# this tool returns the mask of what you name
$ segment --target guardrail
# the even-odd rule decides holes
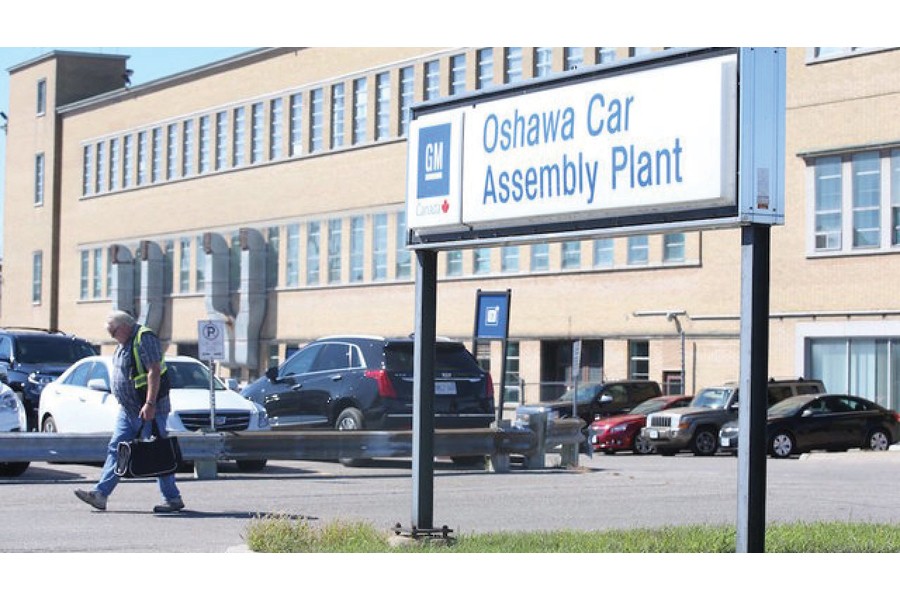
[[[184,460],[195,463],[198,478],[215,478],[215,461],[224,460],[325,460],[412,457],[412,431],[332,431],[304,430],[297,431],[176,433]],[[578,446],[584,438],[580,419],[567,419],[538,420],[526,427],[518,426],[484,429],[435,430],[434,456],[487,456],[488,469],[498,472],[508,471],[510,455],[523,455],[525,468],[543,468],[546,452],[560,452],[562,466],[577,466]],[[0,433],[0,462],[104,462],[110,434],[12,433]]]

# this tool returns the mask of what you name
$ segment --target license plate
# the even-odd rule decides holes
[[[720,440],[721,444],[719,444],[723,447],[729,447],[730,445],[730,441],[728,438],[724,438]]]
[[[435,384],[435,394],[440,395],[455,395],[457,392],[456,383],[452,381],[436,381]]]
[[[658,439],[659,435],[659,432],[655,430],[648,430],[648,437],[651,439]]]
[[[598,442],[598,436],[594,435],[591,437],[590,443],[595,444],[599,443]]]

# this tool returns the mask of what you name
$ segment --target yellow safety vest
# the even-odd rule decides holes
[[[141,325],[133,339],[132,348],[135,370],[132,379],[136,389],[145,388],[147,385],[147,373],[141,360],[139,354],[139,348],[142,336],[148,332],[152,333],[151,329]],[[164,358],[160,357],[161,376],[166,373],[167,369]]]

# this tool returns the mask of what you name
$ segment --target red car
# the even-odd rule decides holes
[[[588,426],[588,440],[595,451],[601,451],[607,454],[612,454],[618,451],[630,450],[637,454],[652,454],[653,448],[638,435],[646,423],[646,416],[650,413],[670,408],[688,406],[693,397],[688,395],[669,395],[648,399],[641,403],[624,415],[618,415],[595,420]]]

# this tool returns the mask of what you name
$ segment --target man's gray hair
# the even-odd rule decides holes
[[[115,310],[110,312],[107,318],[108,323],[113,326],[125,325],[132,328],[136,322],[134,317],[130,314],[124,311],[119,310]]]

